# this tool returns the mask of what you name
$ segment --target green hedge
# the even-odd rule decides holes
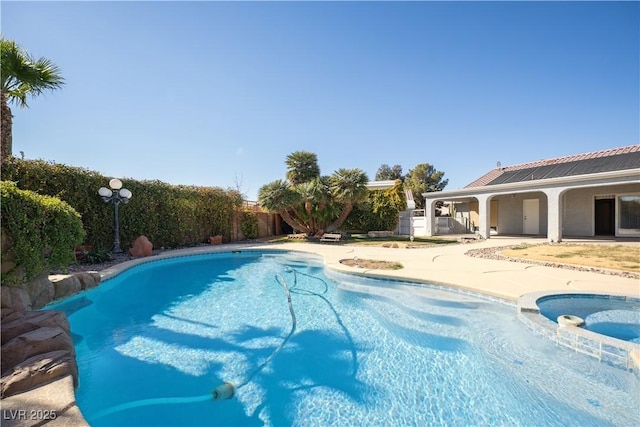
[[[85,234],[79,214],[68,204],[56,198],[42,195],[26,190],[20,190],[15,183],[0,181],[2,228],[2,233],[11,239],[11,248],[7,254],[3,253],[3,262],[8,258],[17,266],[2,276],[2,283],[18,283],[33,278],[42,272],[55,268],[64,268],[74,260],[74,248],[82,242]]]
[[[186,246],[208,241],[209,235],[222,235],[224,241],[230,241],[234,214],[242,203],[242,196],[236,191],[215,187],[175,186],[159,181],[141,181],[123,178],[123,186],[131,191],[133,195],[129,203],[119,207],[121,245],[124,250],[140,235],[146,235],[156,248]],[[2,179],[17,182],[18,187],[46,195],[57,197],[71,205],[81,216],[86,234],[84,244],[110,249],[113,242],[113,205],[104,203],[96,191],[101,187],[107,187],[110,178],[87,169],[38,160],[25,160],[11,157],[2,168]]]
[[[246,239],[254,239],[258,237],[258,221],[256,212],[249,209],[244,209],[240,217],[240,228],[243,234]]]
[[[368,199],[363,203],[356,205],[341,228],[345,230],[374,231],[396,230],[399,217],[399,212],[406,209],[406,200],[401,181],[397,179],[393,188],[384,190],[374,190],[369,192]]]

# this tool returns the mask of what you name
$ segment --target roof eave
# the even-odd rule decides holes
[[[382,181],[369,181],[366,185],[366,187],[370,190],[382,190],[392,188],[394,187],[396,181],[394,180],[386,180]]]
[[[573,187],[579,187],[583,185],[570,185],[573,184],[585,184],[592,181],[611,179],[631,178],[627,183],[640,183],[640,168],[630,169],[597,173],[554,178],[533,180],[502,184],[480,186],[447,191],[422,193],[425,198],[434,199],[434,198],[441,199],[449,197],[462,197],[477,194],[500,193],[532,189],[565,185]]]

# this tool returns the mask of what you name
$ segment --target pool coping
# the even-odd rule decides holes
[[[565,296],[578,296],[628,301],[640,301],[640,298],[619,294],[606,292],[564,291],[540,291],[526,294],[520,297],[517,302],[518,318],[526,325],[536,333],[549,339],[557,344],[597,359],[604,363],[633,372],[637,378],[640,373],[640,344],[630,342],[604,335],[579,327],[570,325],[562,326],[542,315],[537,302],[542,299]]]

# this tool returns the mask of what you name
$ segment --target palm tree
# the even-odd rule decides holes
[[[320,222],[316,211],[327,203],[330,198],[330,191],[328,186],[319,176],[308,181],[298,184],[295,188],[296,191],[304,201],[304,210],[306,222],[314,233],[318,231],[323,226]]]
[[[0,76],[1,80],[0,97],[0,112],[2,116],[0,142],[0,160],[3,161],[12,154],[12,113],[7,103],[13,103],[22,107],[27,107],[27,95],[36,96],[47,90],[54,90],[64,85],[64,80],[60,73],[60,69],[48,59],[43,57],[36,59],[19,46],[12,40],[1,38],[0,43],[1,54],[0,59]]]
[[[289,183],[283,180],[277,180],[261,187],[258,196],[259,204],[265,209],[271,212],[276,212],[281,215],[282,219],[296,231],[308,233],[312,232],[308,225],[303,223],[295,216],[291,214],[291,210],[298,206],[301,201],[300,195],[292,189]]]
[[[319,178],[320,174],[320,170],[317,161],[317,156],[315,153],[303,151],[297,151],[288,155],[285,162],[287,169],[286,177],[293,186]]]
[[[292,227],[296,232],[303,232],[309,235],[317,235],[325,231],[334,230],[342,224],[352,210],[355,204],[367,198],[368,192],[366,186],[368,179],[365,173],[359,169],[340,169],[331,176],[321,176],[317,161],[317,157],[314,153],[299,151],[291,154],[286,158],[287,172],[287,179],[275,181],[260,188],[258,196],[260,205],[268,211],[279,213],[284,221]]]
[[[362,170],[357,168],[353,169],[345,169],[343,168],[336,171],[330,178],[331,186],[331,190],[335,201],[343,205],[342,211],[336,220],[325,229],[329,232],[335,230],[342,225],[352,210],[354,204],[364,201],[367,198],[368,192],[366,185],[368,181],[368,177]]]

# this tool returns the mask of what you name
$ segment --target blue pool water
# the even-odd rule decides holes
[[[640,299],[613,299],[607,296],[597,295],[560,295],[541,298],[537,303],[542,315],[555,322],[560,315],[573,315],[582,318],[585,322],[585,328],[594,332],[623,340],[640,343]]]
[[[479,297],[412,283],[367,279],[325,271],[317,258],[293,253],[244,252],[202,255],[151,262],[129,270],[89,291],[48,307],[68,312],[79,363],[80,385],[76,392],[78,405],[91,426],[327,426],[546,425],[568,426],[639,425],[639,382],[633,374],[570,351],[537,336],[518,321],[515,306]],[[233,399],[214,401],[210,391],[226,381],[239,386]],[[290,288],[292,314],[279,276]]]

